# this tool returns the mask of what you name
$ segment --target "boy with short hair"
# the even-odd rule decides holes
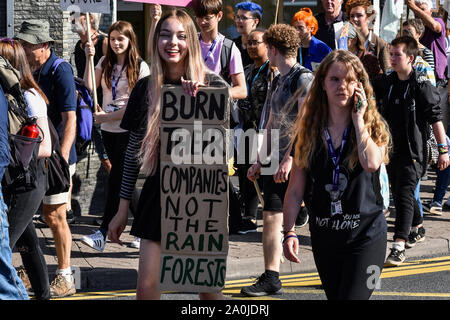
[[[222,8],[222,0],[193,0],[193,7],[195,14],[195,20],[200,29],[199,39],[203,58],[207,67],[224,78],[232,87],[230,91],[232,99],[245,99],[247,95],[247,91],[241,55],[239,50],[233,42],[218,32],[218,24],[223,15]],[[222,52],[224,49],[226,53]]]
[[[394,242],[386,262],[386,266],[399,266],[405,261],[405,243],[410,238],[424,237],[425,231],[422,225],[423,219],[414,196],[414,191],[420,178],[426,173],[427,161],[427,152],[426,143],[428,132],[428,127],[431,123],[439,148],[438,169],[443,170],[449,165],[448,148],[446,142],[444,129],[442,123],[441,109],[439,105],[439,94],[435,87],[427,80],[425,76],[413,68],[413,63],[418,53],[418,45],[414,38],[404,35],[393,40],[390,47],[390,60],[394,71],[386,79],[386,86],[380,94],[383,95],[381,112],[389,125],[393,140],[393,149],[389,165],[387,166],[389,178],[395,198],[396,216],[394,238]]]
[[[262,38],[268,48],[268,57],[272,65],[277,67],[280,74],[272,82],[270,98],[270,111],[267,123],[264,128],[267,132],[267,141],[273,142],[272,136],[278,131],[278,150],[272,150],[270,162],[279,162],[277,170],[270,175],[263,175],[264,202],[263,215],[263,247],[265,272],[260,276],[255,284],[242,288],[241,293],[247,296],[261,296],[282,293],[282,287],[279,278],[280,261],[282,254],[281,234],[283,219],[283,203],[288,184],[289,176],[292,164],[291,147],[289,143],[289,133],[294,123],[298,113],[299,103],[291,103],[291,97],[301,94],[301,98],[305,96],[311,85],[314,77],[311,71],[301,66],[297,61],[297,53],[300,41],[299,34],[294,27],[284,24],[276,24],[266,30]],[[248,171],[247,177],[254,182],[260,172],[262,165],[259,159]],[[272,145],[270,149],[276,149]]]

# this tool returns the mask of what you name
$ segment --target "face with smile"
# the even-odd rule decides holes
[[[126,53],[130,44],[130,39],[123,34],[117,31],[118,30],[113,30],[110,34],[109,41],[111,48],[116,55],[122,55]]]
[[[362,6],[358,6],[353,8],[352,8],[350,12],[350,20],[351,22],[357,29],[362,30],[367,28],[368,18],[365,8]]]
[[[345,64],[339,61],[332,63],[323,81],[323,88],[326,92],[329,106],[334,106],[342,108],[352,105],[353,101],[353,97],[357,83],[355,72],[353,70],[349,70]]]
[[[168,64],[177,64],[183,61],[187,54],[187,35],[184,28],[182,24],[178,19],[172,17],[165,20],[162,24],[157,43],[159,55],[164,62]]]
[[[251,59],[256,60],[263,59],[267,57],[267,46],[263,41],[263,32],[259,32],[255,31],[249,35],[247,43],[247,50],[249,55]]]

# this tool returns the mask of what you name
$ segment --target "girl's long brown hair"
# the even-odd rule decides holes
[[[384,163],[388,163],[389,159],[390,135],[387,124],[378,111],[369,78],[360,60],[353,54],[345,50],[335,50],[330,53],[321,63],[315,74],[315,78],[311,87],[302,105],[294,126],[291,143],[296,139],[294,160],[296,165],[301,168],[307,169],[310,165],[314,154],[324,142],[322,136],[324,129],[328,124],[328,102],[327,95],[323,87],[323,83],[330,67],[335,62],[340,62],[344,63],[349,71],[353,70],[357,78],[356,80],[362,83],[365,93],[368,98],[368,105],[363,116],[365,126],[372,140],[379,146],[386,146]],[[355,168],[359,161],[355,130],[351,130],[351,138],[353,142],[353,149],[344,161],[350,169]]]
[[[28,62],[27,57],[22,45],[18,41],[10,39],[2,39],[0,42],[0,54],[5,58],[11,63],[12,67],[19,71],[21,76],[20,85],[22,89],[26,91],[31,89],[35,89],[42,97],[47,105],[49,102],[46,96],[34,79]]]
[[[138,80],[139,74],[139,61],[140,57],[137,45],[137,38],[132,26],[129,22],[119,20],[109,27],[108,38],[109,40],[112,32],[117,31],[129,39],[129,44],[124,63],[127,69],[128,88],[132,89]],[[117,57],[111,46],[110,41],[108,40],[108,48],[104,59],[102,63],[102,68],[106,85],[108,88],[112,88],[111,79],[114,66],[117,62]]]
[[[154,38],[151,49],[152,61],[150,72],[151,76],[149,83],[148,96],[148,102],[149,106],[147,131],[141,147],[139,157],[144,173],[148,175],[154,174],[158,165],[159,153],[160,125],[160,110],[161,88],[164,83],[164,76],[170,72],[158,53],[158,43],[162,26],[165,21],[170,18],[175,18],[181,22],[186,34],[187,50],[187,54],[183,62],[185,71],[185,79],[202,82],[205,82],[205,76],[208,70],[204,63],[202,56],[196,28],[194,23],[188,14],[183,9],[174,9],[165,14],[158,23],[155,29]]]

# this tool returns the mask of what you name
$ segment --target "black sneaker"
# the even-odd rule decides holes
[[[405,245],[407,247],[405,248],[410,248],[414,247],[417,243],[423,242],[425,239],[425,229],[424,227],[420,227],[419,226],[418,231],[411,231],[408,237],[408,240]]]
[[[239,227],[238,234],[242,234],[242,235],[253,232],[257,232],[257,225],[250,219],[243,219],[242,222],[241,226]]]
[[[296,227],[302,227],[306,225],[308,223],[309,217],[307,208],[304,206],[302,207],[301,208],[299,213],[297,216],[295,224]]]
[[[400,250],[393,248],[392,248],[390,253],[385,262],[384,266],[398,266],[402,264],[405,260],[406,258],[405,254],[405,250],[400,251]]]
[[[241,290],[241,294],[248,296],[255,297],[270,295],[278,295],[283,293],[281,282],[278,278],[273,278],[271,279],[264,273],[258,278],[256,283],[250,286],[244,287]]]

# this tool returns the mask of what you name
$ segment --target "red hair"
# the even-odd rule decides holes
[[[318,23],[316,19],[313,15],[312,10],[309,8],[303,8],[294,15],[291,25],[292,24],[293,26],[295,22],[300,21],[304,21],[306,26],[309,28],[313,28],[312,35],[316,34],[318,30]]]

